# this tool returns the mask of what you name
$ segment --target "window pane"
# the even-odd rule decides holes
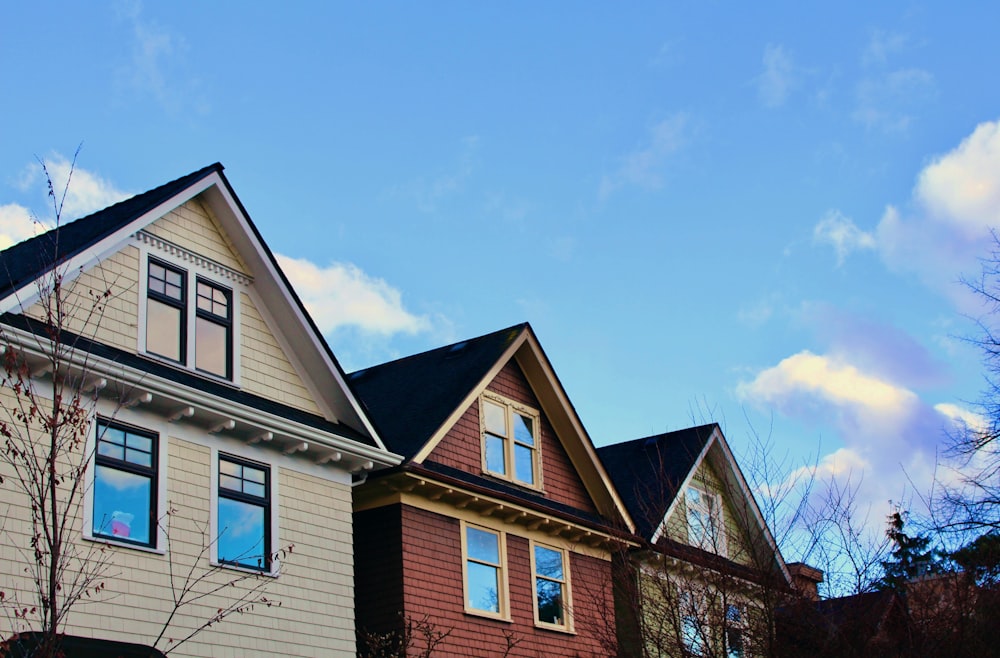
[[[538,621],[555,624],[563,624],[563,587],[561,583],[537,578],[536,587],[538,611]]]
[[[129,432],[125,437],[125,442],[130,449],[146,452],[151,452],[152,448],[152,438],[150,437]]]
[[[499,591],[498,580],[499,572],[498,568],[467,561],[468,604],[470,608],[496,613],[500,613]]]
[[[262,569],[266,567],[265,552],[265,511],[264,507],[226,498],[219,496],[218,501],[218,556],[220,561],[234,563],[252,568]]]
[[[142,466],[148,467],[152,467],[152,455],[148,452],[138,451],[128,448],[125,454],[125,461]]]
[[[220,473],[219,487],[220,487],[234,491],[242,491],[242,482],[239,478],[223,474]]]
[[[199,317],[196,322],[196,368],[224,377],[228,376],[227,368],[228,356],[228,328],[206,319]]]
[[[499,548],[499,538],[496,534],[471,527],[467,529],[467,551],[468,557],[481,561],[490,563],[496,565],[500,565]]]
[[[563,575],[562,552],[539,546],[535,546],[535,563],[536,575],[545,576],[552,579],[563,580]]]
[[[488,471],[506,476],[507,471],[504,447],[504,440],[493,435],[487,434],[486,439],[486,466]]]
[[[531,485],[535,485],[534,462],[534,450],[526,446],[515,444],[515,478],[519,481]]]
[[[233,476],[237,478],[242,478],[242,465],[224,459],[220,459],[219,464],[219,473]],[[239,490],[238,485],[235,490]]]
[[[243,489],[244,493],[262,498],[266,497],[266,490],[264,485],[250,482],[245,480],[243,483]]]
[[[122,446],[101,441],[98,444],[98,454],[120,460],[124,460],[124,449]]]
[[[265,471],[262,469],[254,468],[247,466],[243,466],[243,478],[250,482],[261,483],[265,483]]]
[[[146,323],[147,327],[146,346],[147,351],[182,363],[181,346],[181,323],[182,313],[180,309],[150,298],[147,302],[147,312]]]
[[[533,419],[516,413],[514,415],[514,437],[518,442],[533,446],[535,442],[534,436]]]
[[[507,436],[506,423],[506,408],[488,401],[484,401],[483,407],[485,420],[484,423],[487,431],[503,436]]]
[[[150,514],[152,499],[151,479],[147,476],[130,473],[99,464],[95,468],[94,483],[93,534],[122,538],[146,544],[151,544]]]

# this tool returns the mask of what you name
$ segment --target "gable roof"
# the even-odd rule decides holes
[[[179,206],[196,197],[212,210],[230,241],[252,272],[255,290],[291,345],[300,355],[300,366],[314,386],[326,425],[346,428],[352,438],[375,448],[386,458],[380,462],[397,463],[399,457],[387,454],[381,440],[346,381],[346,375],[226,178],[221,164],[216,163],[84,217],[64,224],[0,252],[0,310],[8,323],[37,296],[36,281],[54,268],[63,267],[68,276],[94,265],[121,247],[129,237]],[[165,374],[176,382],[204,389],[212,384],[178,369],[167,368]],[[220,390],[220,397],[232,399],[240,393]],[[151,361],[139,356],[149,369],[157,367]]]
[[[387,448],[409,460],[413,459],[483,378],[528,325],[520,324],[485,335],[350,373],[348,379],[375,421]]]
[[[31,284],[54,266],[58,266],[96,244],[103,239],[126,226],[134,220],[214,172],[221,174],[223,169],[221,163],[215,163],[141,194],[136,195],[92,214],[66,223],[44,233],[18,243],[1,252],[2,262],[0,266],[0,298],[5,298]]]
[[[713,423],[624,442],[598,448],[597,452],[635,523],[639,534],[647,540],[651,540],[683,484],[694,470],[711,437],[719,426]]]
[[[507,363],[514,360],[521,369],[567,454],[592,499],[605,518],[623,522],[632,531],[634,525],[598,457],[592,442],[529,324],[523,323],[488,334],[351,373],[348,378],[377,425],[388,448],[404,457],[409,468],[435,468],[423,462],[460,416],[479,396]],[[465,479],[473,478],[478,485],[505,494],[507,485],[478,474],[465,474]]]
[[[666,521],[677,508],[680,494],[703,464],[710,463],[721,477],[730,505],[736,506],[745,522],[742,531],[757,535],[747,538],[758,551],[756,558],[771,562],[790,584],[791,577],[768,526],[717,423],[712,423],[598,448],[598,453],[636,523],[637,531],[643,539],[653,544],[674,544],[665,533]]]

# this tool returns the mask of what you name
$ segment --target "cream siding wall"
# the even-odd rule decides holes
[[[139,252],[135,247],[128,246],[110,256],[94,267],[77,275],[75,279],[66,284],[63,304],[66,329],[83,336],[92,338],[98,336],[101,341],[124,350],[135,351],[137,346],[138,302],[137,284],[138,280]],[[42,319],[45,315],[41,300],[32,305],[27,314],[32,317]],[[44,287],[51,287],[51,277],[43,277],[39,283]],[[109,293],[105,301],[98,300],[105,292]],[[29,295],[38,292],[37,288],[29,291]]]
[[[243,389],[253,393],[314,414],[321,415],[321,411],[286,355],[248,294],[242,292],[240,302],[242,332],[240,362],[242,372],[241,385]]]
[[[726,531],[726,557],[738,563],[752,567],[753,561],[748,549],[747,532],[749,522],[733,503],[729,496],[724,482],[706,460],[702,462],[692,478],[691,484],[704,490],[720,495],[723,505],[723,521]],[[672,539],[687,543],[688,537],[686,500],[680,491],[681,497],[666,525],[667,536]]]
[[[141,251],[133,246],[126,246],[91,269],[80,274],[68,287],[67,301],[76,309],[66,323],[68,330],[89,337],[97,337],[100,341],[129,352],[136,352],[139,344],[138,329],[142,287],[139,280]],[[316,415],[324,415],[248,292],[236,289],[239,299],[239,345],[240,387],[246,391]],[[205,207],[194,199],[145,228],[151,233],[245,273],[247,269]],[[92,316],[89,322],[83,322],[93,304],[93,296],[107,290],[111,292],[102,314]],[[33,317],[44,318],[42,306],[37,302],[27,312]],[[154,249],[149,252],[170,261],[170,257]],[[182,268],[187,269],[187,263],[178,263]]]
[[[354,656],[352,528],[350,486],[280,465],[271,469],[278,479],[280,546],[295,546],[282,562],[282,574],[276,578],[265,576],[244,583],[266,582],[268,598],[281,604],[268,607],[257,603],[249,614],[237,614],[205,630],[170,654],[178,656]],[[114,564],[103,581],[107,587],[99,597],[73,607],[65,631],[71,634],[151,644],[172,609],[170,570],[183,575],[193,564],[197,575],[209,570],[209,532],[211,456],[210,448],[171,436],[168,440],[168,499],[171,510],[168,555],[109,546]],[[30,517],[23,496],[17,496],[9,481],[0,487],[0,498],[6,510],[0,545],[0,591],[31,590],[23,571],[30,538]],[[180,639],[212,617],[218,608],[226,605],[242,586],[236,585],[180,611],[166,636]],[[106,545],[81,539],[82,521],[72,526],[72,537],[82,552]],[[206,582],[222,585],[241,574],[235,570],[219,569]],[[0,634],[5,637],[13,630],[5,623]],[[11,475],[4,466],[0,468],[4,477]]]
[[[148,232],[245,274],[250,274],[248,269],[220,228],[210,211],[195,198],[174,210],[154,222],[146,228]]]

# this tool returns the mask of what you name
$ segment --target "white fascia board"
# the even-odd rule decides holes
[[[87,270],[119,249],[125,244],[129,237],[138,230],[145,227],[199,194],[214,183],[208,182],[208,177],[197,182],[156,206],[118,230],[110,234],[93,245],[77,254],[60,265],[69,281],[73,280],[79,272]],[[38,299],[38,282],[48,276],[52,268],[49,269],[0,300],[0,314],[19,308],[26,310]]]
[[[670,505],[665,513],[651,539],[651,543],[656,543],[663,537],[666,531],[667,520],[674,514],[681,498],[693,479],[695,474],[705,458],[716,439],[719,431],[717,427],[709,438],[682,482],[679,486]]]
[[[214,172],[205,178],[220,196],[221,204],[209,194],[207,199],[219,220],[225,222],[227,217],[238,224],[240,230],[227,232],[244,258],[252,257],[251,269],[262,269],[267,276],[260,276],[254,271],[255,287],[269,309],[277,302],[286,309],[289,314],[271,313],[280,322],[287,316],[294,317],[297,325],[287,321],[280,326],[293,343],[293,347],[306,347],[314,353],[318,360],[302,359],[302,365],[319,390],[314,390],[339,422],[352,421],[362,426],[379,447],[385,450],[385,445],[350,389],[338,367],[330,357],[326,346],[312,329],[313,325],[305,315],[302,307],[295,299],[276,268],[275,262],[267,255],[268,251],[258,239],[247,218],[243,213],[219,173]],[[343,394],[350,406],[349,413],[345,414],[343,409],[338,410],[329,395],[323,395],[328,386],[333,386]]]

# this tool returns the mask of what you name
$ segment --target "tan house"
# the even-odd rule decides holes
[[[792,592],[792,577],[718,424],[709,424],[598,448],[598,453],[637,527],[639,546],[621,557],[616,584],[620,655],[653,657],[666,656],[723,656],[730,658],[770,653],[773,640],[775,608]]]
[[[70,635],[152,645],[171,613],[175,613],[157,648],[168,649],[233,604],[246,588],[266,587],[266,601],[251,591],[252,610],[209,626],[171,653],[186,656],[314,656],[355,655],[352,511],[352,482],[401,460],[386,448],[348,385],[340,368],[217,163],[0,252],[0,332],[10,364],[43,396],[57,380],[68,384],[89,416],[79,449],[81,490],[67,516],[66,554],[77,560],[106,560],[110,566],[67,616],[62,630]],[[31,511],[9,462],[1,462],[0,589],[8,613],[0,636],[38,628],[39,609],[15,619],[12,605],[31,606]],[[9,367],[1,397],[5,423],[15,423],[19,394]],[[174,609],[186,583],[196,585],[189,595],[222,589]],[[56,325],[46,318],[46,305],[58,297],[65,315]],[[53,271],[63,276],[61,293],[52,291]],[[53,327],[63,353],[53,362]],[[75,478],[62,482],[60,496]],[[81,566],[66,571],[69,580]]]

